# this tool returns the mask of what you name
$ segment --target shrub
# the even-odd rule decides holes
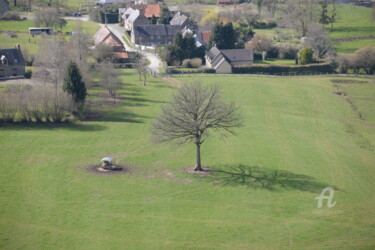
[[[257,29],[271,29],[277,27],[277,23],[276,22],[271,20],[272,21],[266,20],[259,20],[254,22],[253,27]]]
[[[279,48],[279,52],[278,57],[281,59],[293,59],[297,58],[298,53],[299,49],[296,47],[291,46],[287,45],[285,46],[280,46]]]
[[[0,20],[6,20],[19,21],[23,20],[21,18],[16,12],[9,11],[5,13],[5,15],[0,18]]]
[[[268,52],[267,53],[267,58],[278,58],[279,54],[279,47],[275,46],[272,46]]]
[[[300,52],[300,64],[308,64],[313,62],[313,51],[310,47],[307,47],[303,48]]]
[[[194,58],[192,59],[185,59],[182,63],[182,67],[189,68],[198,68],[202,66],[202,59],[200,58]]]
[[[31,70],[27,70],[24,75],[25,78],[30,79],[32,75],[32,71]]]
[[[357,74],[362,73],[367,74],[371,74],[375,73],[375,47],[364,47],[351,54],[341,55],[338,56],[334,59],[338,66],[338,71],[341,73],[353,73]]]

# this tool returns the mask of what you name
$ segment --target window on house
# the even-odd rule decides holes
[[[0,77],[4,77],[5,76],[4,73],[4,69],[0,69]]]
[[[13,68],[12,71],[12,76],[17,76],[17,68]]]

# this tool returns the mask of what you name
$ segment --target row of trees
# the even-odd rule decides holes
[[[336,64],[339,72],[342,73],[353,73],[357,74],[361,73],[370,74],[375,74],[375,47],[365,47],[358,50],[354,53],[348,54],[338,55],[332,58],[331,59],[331,63]]]
[[[56,89],[51,86],[32,86],[28,85],[24,86],[13,86],[8,88],[0,94],[0,121],[5,122],[52,122],[54,123],[66,121],[74,109],[74,103],[70,95],[62,90],[61,88]]]

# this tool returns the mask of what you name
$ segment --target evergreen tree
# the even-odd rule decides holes
[[[218,49],[234,49],[235,47],[235,43],[237,39],[237,35],[235,31],[231,22],[228,23],[224,25],[220,23],[214,26],[210,40],[209,45],[209,49],[213,47],[215,44]]]
[[[175,56],[177,61],[180,62],[185,59],[186,54],[185,53],[186,49],[185,48],[185,44],[184,39],[181,33],[180,32],[175,35],[173,43],[174,56]]]
[[[157,24],[157,20],[158,21],[156,17],[154,16],[156,15],[152,15],[151,20],[151,24]]]
[[[319,24],[320,22],[323,26],[323,28],[325,24],[329,24],[330,22],[330,16],[329,18],[328,13],[327,0],[323,0],[325,1],[320,2],[320,4],[322,8],[322,10],[320,15]]]
[[[235,31],[234,30],[233,25],[230,21],[229,23],[225,24],[223,28],[224,36],[224,48],[222,49],[234,49],[235,47],[236,40],[237,40]]]
[[[87,94],[87,90],[85,84],[82,80],[82,77],[78,67],[76,63],[71,61],[68,65],[64,80],[63,86],[63,90],[71,95],[73,99],[76,104],[80,104],[84,103]]]

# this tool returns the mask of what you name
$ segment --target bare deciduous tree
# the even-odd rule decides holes
[[[35,14],[34,23],[37,27],[38,26],[53,27],[59,24],[60,20],[60,16],[59,15],[55,10],[49,9],[40,9],[42,10],[38,10]]]
[[[135,65],[134,65],[139,75],[139,80],[142,81],[142,76],[143,78],[143,83],[145,87],[146,85],[146,83],[148,71],[146,62],[142,55],[139,55],[137,59],[136,60]]]
[[[262,35],[256,34],[251,40],[247,47],[252,49],[255,51],[260,52],[264,51],[268,52],[272,47],[272,41],[269,39],[264,35]]]
[[[326,30],[320,26],[313,26],[308,33],[308,35],[303,44],[304,47],[310,47],[313,49],[314,53],[317,58],[321,58],[324,56],[332,49],[333,43],[331,39],[330,40]]]
[[[301,35],[303,38],[307,34],[309,27],[315,23],[317,18],[317,10],[316,12],[317,4],[317,0],[287,0],[284,10],[283,19],[287,27],[295,28]]]
[[[73,101],[71,97],[60,89],[58,90],[57,101],[54,94],[55,90],[51,87],[41,86],[19,85],[20,86],[13,85],[15,86],[9,86],[4,92],[0,93],[0,121],[9,122],[51,122],[58,123],[67,120],[73,109]]]
[[[67,44],[67,50],[70,59],[74,61],[78,66],[81,72],[84,81],[87,87],[90,87],[91,80],[90,65],[88,62],[89,51],[90,43],[89,45],[90,36],[82,31],[81,22],[76,22],[76,24],[73,35]]]
[[[264,3],[267,8],[267,10],[271,13],[272,17],[275,17],[275,13],[277,9],[277,5],[279,1],[280,0],[265,0]]]
[[[242,120],[237,107],[234,103],[227,104],[221,99],[222,95],[217,86],[204,87],[198,82],[190,84],[184,85],[178,90],[169,106],[162,107],[162,113],[152,125],[152,131],[153,139],[158,142],[164,142],[177,140],[182,143],[187,142],[193,142],[196,146],[196,164],[195,171],[203,171],[201,164],[201,145],[209,135],[209,131],[226,132],[233,134],[233,128],[242,126]]]
[[[107,45],[103,44],[98,44],[93,51],[93,55],[97,62],[100,62],[104,60],[108,60],[112,61],[113,59],[113,48]]]
[[[68,62],[68,53],[66,53],[64,42],[63,40],[56,36],[51,37],[45,36],[42,40],[43,42],[40,47],[35,59],[35,66],[38,66],[34,76],[38,80],[43,83],[53,83],[56,87],[62,84],[62,82]]]
[[[121,87],[121,83],[122,84],[121,80],[119,77],[118,73],[114,68],[112,63],[108,61],[106,61],[99,64],[99,71],[102,79],[101,82],[101,86],[107,90],[108,90],[108,93],[112,96],[114,104],[116,103],[116,99],[117,89],[118,91]]]

